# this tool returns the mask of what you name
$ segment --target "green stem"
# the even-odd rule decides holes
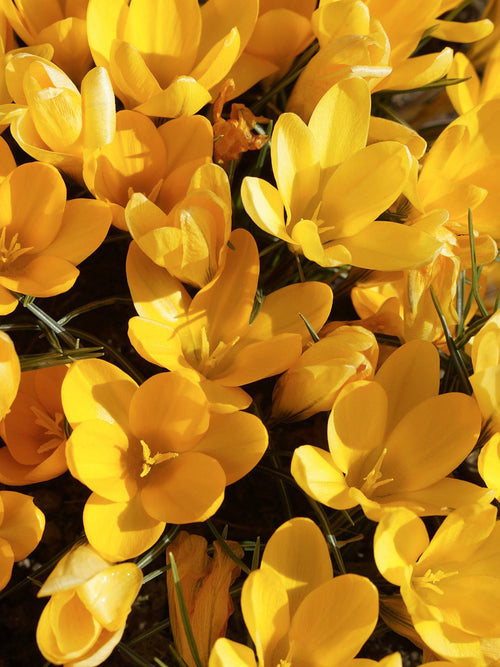
[[[479,270],[477,266],[475,248],[475,243],[471,209],[469,207],[468,212],[468,228],[470,248],[471,258],[472,282],[472,290],[474,298],[483,317],[488,317],[489,314],[483,303],[479,293]]]
[[[436,295],[432,286],[430,288],[431,296],[443,329],[448,348],[464,391],[466,393],[470,395],[472,394],[472,387],[470,383],[467,371],[463,359],[454,342],[452,336]]]

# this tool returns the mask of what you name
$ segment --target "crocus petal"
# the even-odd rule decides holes
[[[263,179],[252,177],[245,177],[242,183],[241,190],[242,201],[246,211],[256,225],[268,233],[281,239],[289,243],[293,243],[293,239],[288,234],[285,226],[283,201],[279,192],[276,188]]]
[[[405,569],[414,564],[427,547],[430,542],[424,522],[412,512],[406,508],[387,510],[382,516],[377,526],[374,537],[374,556],[377,567],[384,578],[396,585],[401,585],[404,580]]]
[[[290,617],[287,593],[280,579],[272,569],[255,569],[247,578],[241,594],[241,607],[246,626],[255,644],[259,665],[270,664],[276,664],[276,660],[272,660],[274,650],[279,641],[283,638],[289,629]]]
[[[89,70],[92,60],[88,43],[86,19],[74,16],[69,16],[46,26],[38,32],[38,39],[41,43],[46,42],[52,44],[54,48],[54,62],[65,71],[69,78],[79,84],[85,74]]]
[[[224,471],[226,478],[226,484],[231,484],[239,480],[257,465],[266,450],[268,442],[268,434],[262,422],[253,415],[241,412],[236,412],[232,414],[212,415],[209,428],[205,436],[193,447],[193,451],[204,453],[218,461]]]
[[[130,440],[117,423],[109,423],[101,419],[84,421],[75,428],[67,443],[66,451],[68,466],[73,476],[84,483],[92,490],[108,500],[118,502],[128,501],[137,493],[139,475],[141,471],[141,459],[142,451],[138,440]]]
[[[327,581],[311,592],[302,602],[292,620],[289,634],[291,649],[290,654],[291,662],[318,667],[343,667],[348,660],[354,657],[371,634],[377,622],[378,616],[378,590],[367,578],[352,574],[346,574]]]
[[[128,12],[128,3],[124,0],[110,0],[104,5],[98,0],[90,0],[88,5],[87,16],[88,35],[89,43],[95,63],[99,66],[108,67],[110,58],[112,43],[118,32],[118,26],[121,26]]]
[[[389,493],[396,490],[415,490],[425,488],[449,474],[464,460],[476,443],[481,427],[481,416],[476,403],[471,397],[456,392],[428,398],[408,412],[395,427],[386,442],[387,452],[383,462],[384,477],[395,480],[383,486],[383,493]]]
[[[65,413],[68,420],[73,427],[81,422],[94,419],[100,419],[111,423],[116,422],[128,433],[128,414],[130,402],[134,393],[137,389],[137,384],[125,373],[111,363],[96,359],[87,359],[72,364],[66,376],[62,386],[62,400]]]
[[[226,369],[222,368],[220,372],[212,372],[209,377],[227,386],[238,386],[251,383],[263,378],[281,373],[288,369],[300,356],[301,348],[300,336],[296,334],[282,334],[275,336],[271,339],[252,343],[245,342],[241,347],[235,346],[232,351],[231,365]]]
[[[342,471],[336,466],[329,453],[321,449],[307,445],[296,448],[292,459],[291,472],[298,485],[311,497],[328,506],[337,509],[349,509],[358,503],[352,499]]]
[[[336,465],[346,474],[355,464],[365,459],[367,453],[375,450],[382,444],[386,429],[388,414],[388,403],[386,394],[382,387],[375,382],[365,381],[358,381],[349,384],[341,391],[334,404],[328,422],[328,440],[331,453]],[[366,418],[362,420],[358,419],[360,414],[364,414]]]
[[[378,141],[398,141],[408,147],[413,156],[419,159],[425,154],[427,143],[420,135],[409,127],[398,122],[379,117],[371,116],[370,120],[368,136],[368,143],[372,143]],[[448,90],[457,88],[455,86],[449,86]]]
[[[40,163],[28,163],[20,166],[13,170],[3,181],[0,185],[0,199],[2,203],[0,211],[0,228],[7,225],[10,233],[19,233],[19,241],[23,247],[32,247],[39,251],[44,250],[54,239],[59,231],[66,202],[66,188],[63,180],[58,171],[52,166]]]
[[[11,124],[11,132],[14,139],[24,151],[37,160],[48,165],[52,165],[65,172],[78,182],[82,181],[82,158],[80,154],[73,154],[63,151],[58,151],[50,150],[38,135],[34,124],[30,114],[26,113],[16,117]]]
[[[50,256],[62,258],[76,265],[83,261],[99,247],[105,238],[111,222],[111,214],[108,208],[103,202],[87,199],[72,199],[67,202],[64,213],[60,230],[56,238],[47,248],[45,253]]]
[[[160,537],[165,527],[165,522],[159,521],[152,517],[145,511],[138,493],[131,501],[118,503],[107,500],[93,493],[87,501],[83,513],[83,521],[86,535],[91,545],[105,558],[111,562],[121,561],[136,557],[155,544]]]
[[[297,220],[306,216],[305,211],[311,199],[318,190],[320,177],[320,167],[313,134],[296,114],[284,113],[279,118],[274,129],[271,141],[271,155],[273,170],[278,188],[283,200],[288,216]]]
[[[323,194],[323,202],[319,214],[325,226],[334,225],[336,237],[352,236],[365,228],[395,201],[405,185],[411,165],[411,156],[407,148],[396,142],[381,142],[364,148],[342,162],[336,170],[326,185]]]
[[[456,85],[447,86],[446,91],[457,113],[463,114],[475,107],[479,103],[480,85],[480,81],[478,76],[474,67],[465,54],[458,52],[454,55],[453,63],[447,75],[449,79],[459,78],[468,79]]]
[[[144,507],[150,516],[169,523],[191,523],[206,520],[215,513],[223,501],[226,482],[224,471],[218,462],[210,456],[196,452],[185,452],[165,462],[153,466],[146,478],[146,484],[143,488],[140,495]]]
[[[0,491],[0,501],[3,507],[3,519],[0,525],[0,538],[7,541],[11,547],[15,561],[19,561],[27,557],[36,547],[40,541],[45,527],[45,517],[42,511],[35,505],[31,496],[11,491]]]
[[[8,289],[32,296],[47,297],[57,295],[69,290],[74,284],[79,274],[78,270],[69,262],[62,258],[42,254],[35,257],[28,263],[16,271],[15,263],[7,273],[0,277],[1,284]]]
[[[192,302],[189,311],[190,316],[193,322],[192,326],[204,326],[203,322],[197,318],[197,313],[202,313],[207,323],[207,337],[213,350],[219,341],[230,342],[237,336],[245,334],[249,326],[250,315],[253,307],[257,285],[259,270],[258,248],[254,239],[250,233],[243,229],[235,229],[231,235],[230,241],[234,249],[229,248],[223,270],[214,281],[197,293]],[[238,292],[238,308],[234,304],[234,293]]]
[[[0,179],[2,180],[12,171],[16,168],[16,162],[14,157],[7,143],[4,139],[0,137]]]
[[[119,39],[113,39],[108,68],[115,87],[118,88],[117,95],[121,98],[127,108],[145,102],[161,92],[161,87],[147,66],[141,54],[133,45]]]
[[[252,402],[252,397],[239,387],[226,387],[217,382],[200,378],[200,385],[203,389],[209,401],[211,412],[219,414],[228,414],[246,409]]]
[[[482,448],[478,458],[478,469],[481,476],[488,488],[494,489],[497,500],[500,495],[500,433],[495,433]]]
[[[142,316],[166,324],[180,322],[186,318],[191,299],[188,293],[178,279],[172,277],[168,272],[154,264],[140,249],[134,241],[129,248],[126,265],[128,283],[137,312]]]
[[[365,80],[357,77],[353,77],[341,81],[332,87],[320,100],[314,110],[308,125],[314,137],[322,172],[321,177],[323,184],[327,181],[334,168],[350,156],[365,147],[368,134],[371,102],[369,88]]]
[[[136,437],[146,442],[152,451],[165,452],[171,451],[180,452],[191,449],[207,430],[209,423],[208,403],[204,392],[200,387],[181,375],[173,372],[157,374],[145,381],[134,395],[131,402],[129,415],[130,425]]]
[[[44,459],[41,463],[33,465],[24,465],[15,460],[10,453],[7,447],[0,448],[0,482],[12,486],[19,486],[36,483],[54,478],[62,474],[67,470],[67,466],[65,452],[65,445],[63,444],[54,451],[51,455]]]
[[[152,363],[174,371],[181,371],[187,374],[189,378],[195,381],[199,378],[199,374],[190,366],[189,362],[185,359],[181,340],[172,327],[139,317],[135,317],[129,320],[128,336],[133,346],[141,356]]]
[[[0,591],[7,585],[10,580],[15,559],[14,558],[14,554],[10,545],[7,541],[0,537]]]
[[[218,638],[215,643],[210,654],[208,667],[257,667],[254,653],[250,648],[244,645],[225,638]]]
[[[2,387],[0,394],[0,419],[3,419],[8,412],[13,401],[17,393],[20,381],[21,373],[19,358],[16,352],[14,344],[6,332],[0,331],[0,376]]]
[[[104,570],[96,574],[90,579],[81,585],[78,590],[78,595],[97,622],[110,631],[116,631],[125,624],[133,602],[137,596],[143,579],[141,570],[134,563],[123,563]]]
[[[473,555],[495,528],[496,522],[496,508],[490,505],[476,504],[459,508],[446,517],[419,561],[419,568],[425,570],[441,563],[452,562],[457,560],[463,563],[467,563]],[[456,549],[458,542],[461,546],[459,553]]]
[[[148,67],[163,88],[179,73],[188,73],[192,68],[195,60],[197,48],[201,33],[201,13],[196,0],[143,0],[139,3],[134,1],[130,4],[124,32],[124,39],[132,44],[141,52]]]
[[[276,530],[268,541],[263,554],[260,569],[272,571],[279,579],[288,596],[290,616],[293,617],[302,600],[311,592],[319,586],[333,577],[333,572],[327,544],[320,530],[312,520],[306,518],[296,517],[283,524]]]
[[[299,247],[304,255],[308,259],[315,262],[321,266],[336,266],[344,264],[349,264],[351,260],[350,254],[340,246],[335,246],[336,255],[334,259],[328,257],[322,244],[317,223],[311,220],[302,219],[294,225],[291,233],[293,243]]]
[[[199,111],[206,104],[211,101],[211,96],[204,86],[198,83],[193,77],[187,76],[179,76],[164,90],[152,96],[146,101],[136,106],[135,110],[150,116],[155,116],[170,118],[192,115]]]
[[[199,84],[209,91],[212,88],[227,76],[240,51],[240,36],[237,29],[233,28],[230,32],[219,41],[213,45],[202,59],[191,72],[191,76],[198,81]]]
[[[375,379],[384,389],[388,399],[388,420],[387,429],[389,433],[405,414],[423,401],[439,393],[439,356],[434,345],[427,341],[410,341],[397,350],[389,357],[376,374]]]
[[[492,33],[494,25],[489,19],[482,19],[484,20],[463,22],[443,20],[436,20],[437,27],[432,34],[433,37],[446,41],[465,43],[474,42],[483,39]]]
[[[109,568],[109,562],[104,559],[89,545],[84,543],[73,548],[61,558],[46,580],[41,588],[38,592],[37,597],[49,596],[61,591],[74,589],[100,572]]]
[[[455,509],[465,505],[479,503],[487,504],[491,502],[494,496],[494,491],[485,488],[472,483],[450,477],[446,477],[425,488],[414,491],[405,490],[379,498],[383,503],[383,508],[392,507],[406,507],[421,516],[435,516],[448,514]]]
[[[202,23],[202,31],[200,39],[199,53],[203,55],[208,52],[211,45],[224,37],[235,26],[241,38],[240,53],[244,48],[253,32],[258,17],[259,9],[258,0],[212,0],[201,7]]]
[[[377,221],[370,224],[358,233],[339,240],[351,255],[351,262],[354,266],[382,271],[395,271],[416,268],[429,264],[442,247],[441,243],[430,235],[415,228],[393,222]]]
[[[61,663],[68,658],[72,661],[83,657],[92,647],[98,638],[101,630],[97,622],[85,607],[75,591],[64,591],[52,597],[47,604],[43,611],[37,627],[37,643],[43,654],[52,662]]]
[[[406,90],[424,86],[445,76],[450,68],[453,57],[453,50],[447,47],[440,52],[410,58],[399,64],[387,78],[383,80],[383,89]],[[378,87],[382,87],[381,83]]]
[[[256,341],[286,333],[293,333],[300,334],[304,345],[311,341],[310,334],[301,316],[302,315],[316,332],[319,331],[329,316],[333,300],[333,294],[331,288],[326,284],[314,281],[308,281],[304,283],[289,285],[275,291],[266,296],[261,308],[250,329],[246,340]]]
[[[81,87],[83,145],[84,149],[91,152],[112,141],[114,135],[116,123],[115,98],[108,72],[104,67],[98,67],[93,69],[84,77]]]

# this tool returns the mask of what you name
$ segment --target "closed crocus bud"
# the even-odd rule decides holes
[[[349,382],[373,377],[378,356],[378,345],[373,333],[359,326],[341,326],[306,349],[302,355],[278,381],[274,389],[272,415],[274,419],[281,421],[297,421],[305,419],[321,411],[330,410],[341,389]]]
[[[214,554],[211,558],[207,553],[207,542],[203,537],[189,534],[183,531],[177,538],[169,551],[175,556],[180,582],[201,663],[207,665],[210,652],[216,639],[225,635],[228,619],[234,610],[229,591],[230,586],[239,574],[240,569],[218,543],[214,543]],[[171,569],[167,573],[167,585],[171,624],[175,645],[188,667],[195,667],[195,662],[191,652],[180,613],[178,600]],[[242,558],[244,553],[242,548],[237,542],[226,542],[227,545],[238,558]]]
[[[70,665],[74,667],[93,667],[102,663],[111,653],[122,637],[128,614],[142,584],[142,572],[134,563],[113,564],[105,560],[89,545],[80,545],[63,557],[40,590],[38,596],[51,596],[39,620],[36,636],[39,649],[47,660],[58,665]]]

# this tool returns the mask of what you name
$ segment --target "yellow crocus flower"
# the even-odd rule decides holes
[[[241,192],[246,211],[260,228],[287,242],[292,251],[301,254],[323,266],[336,266],[348,264],[370,269],[393,270],[416,267],[429,263],[442,245],[428,234],[413,227],[377,219],[403,192],[408,182],[414,161],[408,147],[397,141],[382,141],[366,146],[370,124],[370,95],[367,83],[361,78],[351,78],[336,84],[322,98],[315,108],[308,125],[293,113],[284,113],[278,119],[271,140],[271,158],[277,188],[259,178],[245,177]]]
[[[500,618],[498,614],[500,595],[499,565],[500,561],[500,526],[496,520],[496,508],[473,503],[457,509],[445,519],[431,540],[423,521],[407,508],[394,509],[384,515],[376,529],[374,539],[374,552],[376,565],[386,579],[400,588],[402,598],[416,630],[424,642],[436,655],[463,667],[491,667],[497,664],[500,647]]]
[[[207,667],[258,667],[292,667],[297,664],[312,667],[344,667],[358,664],[354,658],[375,627],[378,615],[378,593],[376,588],[367,578],[353,574],[342,575],[334,578],[327,545],[321,531],[310,519],[297,517],[286,522],[276,530],[269,540],[264,551],[260,567],[250,573],[243,586],[241,600],[243,616],[256,650],[257,660],[253,651],[247,646],[225,638],[216,640]],[[385,661],[385,665],[393,667],[399,663]]]
[[[107,68],[117,95],[128,109],[134,109],[147,115],[173,118],[178,116],[194,114],[212,99],[213,92],[234,67],[249,39],[258,16],[258,0],[209,0],[200,7],[197,0],[130,0],[89,0],[87,20],[90,47],[96,64]],[[230,77],[239,79],[232,70]],[[253,84],[253,79],[245,88]]]
[[[329,451],[308,445],[297,448],[293,455],[291,472],[300,487],[313,498],[334,509],[349,509],[359,504],[370,519],[378,521],[390,507],[405,507],[422,516],[446,514],[455,508],[474,502],[489,503],[493,496],[491,492],[468,482],[448,477],[473,449],[481,429],[481,417],[475,399],[459,392],[439,395],[439,355],[434,345],[425,341],[410,341],[394,352],[381,367],[372,381],[358,381],[345,386],[333,405],[328,424]]]
[[[38,597],[51,596],[49,601],[43,610],[37,626],[36,639],[40,651],[50,663],[88,667],[101,664],[111,653],[122,637],[131,607],[141,587],[143,576],[139,567],[132,563],[114,564],[102,558],[86,543],[73,549],[60,560],[38,593]]]

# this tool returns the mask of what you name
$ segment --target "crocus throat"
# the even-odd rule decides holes
[[[0,272],[5,269],[22,255],[33,249],[33,247],[22,248],[18,240],[19,233],[15,233],[9,242],[6,237],[6,227],[3,227],[0,234]]]
[[[420,587],[428,589],[440,595],[444,594],[443,590],[438,585],[440,581],[446,578],[457,575],[459,571],[446,572],[446,573],[441,570],[433,571],[429,568],[423,576],[417,576],[413,577],[413,582]]]
[[[154,465],[158,464],[177,457],[179,453],[175,452],[158,452],[153,455],[148,445],[142,439],[140,442],[142,449],[142,465],[140,475],[140,477],[146,477]]]
[[[65,439],[64,426],[64,415],[58,412],[53,415],[51,415],[46,411],[35,406],[30,406],[30,409],[35,416],[35,423],[43,429],[49,440],[45,442],[37,449],[37,453],[42,454],[57,448]]]
[[[387,448],[384,448],[382,451],[375,464],[368,474],[363,478],[364,482],[360,490],[367,497],[371,497],[376,489],[384,485],[393,481],[394,478],[382,479],[381,467],[386,454],[387,454]]]

